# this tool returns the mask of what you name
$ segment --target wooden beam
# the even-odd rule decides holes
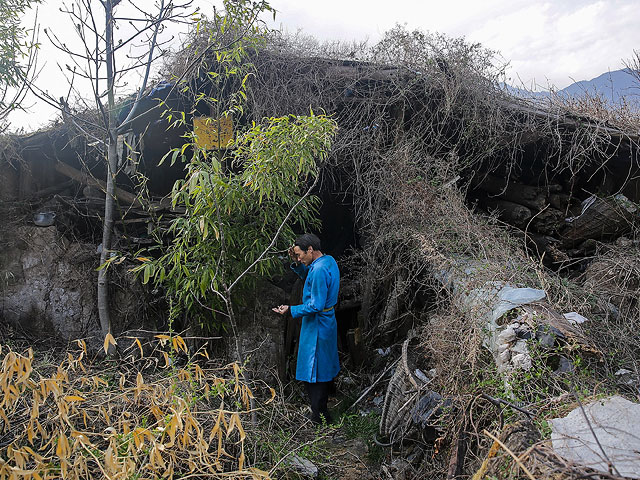
[[[56,171],[82,184],[97,187],[106,193],[106,184],[104,181],[97,179],[89,174],[78,170],[63,162],[57,161],[55,167]],[[126,203],[139,206],[143,206],[138,197],[132,193],[126,191],[116,187],[115,192],[116,198]]]

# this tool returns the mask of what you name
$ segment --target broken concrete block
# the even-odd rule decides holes
[[[584,413],[579,407],[573,410],[565,417],[551,420],[552,430],[551,438],[554,452],[567,459],[602,472],[609,472],[609,460],[614,468],[613,473],[626,477],[640,478],[640,435],[640,404],[632,402],[620,396],[614,396],[584,405]]]

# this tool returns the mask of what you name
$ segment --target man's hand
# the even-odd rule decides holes
[[[289,247],[288,252],[289,256],[292,261],[293,262],[298,263],[297,256],[294,251],[294,249],[295,245],[291,245],[293,246]]]
[[[272,312],[273,310],[274,312],[282,315],[286,313],[289,309],[289,306],[287,305],[280,305],[280,306],[272,308]]]

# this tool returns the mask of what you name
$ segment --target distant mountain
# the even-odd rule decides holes
[[[558,95],[566,97],[580,97],[584,95],[600,95],[611,104],[619,103],[622,97],[626,98],[627,102],[638,105],[640,102],[640,81],[633,76],[628,69],[623,69],[604,73],[590,80],[582,80],[574,83],[563,89],[556,91]],[[513,95],[525,98],[540,99],[544,98],[550,95],[549,91],[531,92],[507,85],[506,89]]]
[[[594,79],[587,81],[578,81],[559,91],[558,93],[570,97],[578,97],[587,94],[598,94],[612,103],[618,103],[623,96],[632,101],[634,96],[636,97],[640,96],[640,84],[636,78],[630,73],[629,69],[623,69],[604,73]]]

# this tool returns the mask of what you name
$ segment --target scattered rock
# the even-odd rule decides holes
[[[558,340],[565,341],[565,336],[561,331],[556,328],[549,325],[539,325],[536,331],[536,338],[541,346],[548,348],[553,348]]]
[[[414,478],[414,471],[410,463],[406,460],[401,458],[397,458],[392,461],[390,465],[383,465],[382,470],[395,480],[409,480]]]
[[[615,372],[614,376],[615,375],[618,383],[624,385],[633,387],[640,385],[637,374],[636,376],[631,370],[622,368]]]
[[[286,459],[283,463],[284,463],[291,468],[303,478],[318,478],[318,467],[311,462],[307,459],[294,454]]]
[[[567,358],[563,356],[560,356],[558,366],[554,372],[556,374],[571,372],[574,370],[574,366],[572,362]]]

